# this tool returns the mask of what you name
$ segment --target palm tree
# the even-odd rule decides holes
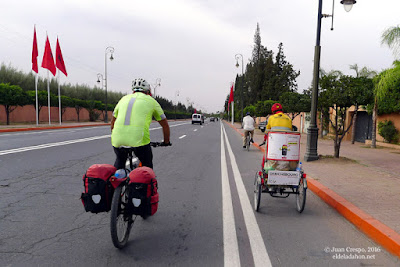
[[[383,74],[389,70],[382,72],[377,79],[377,84],[375,87],[375,94],[376,94],[373,112],[372,138],[371,148],[376,148],[376,127],[377,114],[378,106],[377,108],[378,98],[382,97],[383,93],[387,91],[389,84],[387,74]],[[381,40],[382,45],[387,44],[392,51],[395,57],[400,56],[400,26],[395,26],[387,29],[382,33]],[[398,61],[394,62],[395,69],[399,67]]]
[[[395,61],[393,64],[393,68],[382,71],[375,79],[375,102],[373,114],[373,119],[372,140],[371,147],[376,149],[376,128],[377,106],[378,99],[382,99],[388,92],[392,88],[393,88],[396,81],[400,80],[400,61]]]
[[[391,50],[392,50],[395,57],[399,56],[400,54],[400,26],[395,26],[387,29],[382,33],[381,40],[381,44],[384,45],[384,44],[388,45]]]

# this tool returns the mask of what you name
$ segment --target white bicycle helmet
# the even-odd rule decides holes
[[[150,85],[145,79],[137,78],[139,79],[135,79],[132,83],[132,90],[135,92],[141,92],[146,91],[150,92],[151,88],[150,89]]]

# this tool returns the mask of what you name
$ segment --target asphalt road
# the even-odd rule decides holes
[[[98,127],[0,134],[0,266],[225,266],[365,266],[399,266],[399,261],[361,233],[356,228],[309,191],[305,211],[301,215],[295,210],[295,196],[279,200],[262,193],[260,212],[256,213],[252,210],[254,173],[260,168],[262,154],[253,146],[249,152],[242,149],[240,136],[229,127],[207,120],[204,125],[193,125],[188,122],[170,122],[173,147],[160,147],[153,149],[155,170],[159,183],[160,202],[158,213],[144,221],[140,218],[135,221],[127,248],[120,250],[114,248],[111,241],[109,226],[110,213],[96,214],[86,213],[79,198],[83,189],[82,176],[89,166],[96,163],[113,163],[115,158],[110,144],[109,127]],[[162,135],[158,123],[151,125],[151,137],[153,141],[161,141]]]

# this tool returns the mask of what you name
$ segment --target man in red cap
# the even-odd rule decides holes
[[[277,103],[276,103],[272,106],[271,110],[273,115],[269,116],[268,123],[266,127],[267,130],[276,131],[292,131],[292,121],[287,115],[283,113],[283,109],[281,104]],[[266,156],[264,155],[262,162],[262,168],[266,167],[265,166],[265,162]],[[264,137],[264,142],[259,145],[263,145],[266,143],[267,137],[267,133]],[[277,161],[272,161],[269,163],[273,164]]]
[[[273,115],[269,116],[268,123],[266,127],[267,130],[276,131],[292,131],[292,121],[287,115],[283,113],[282,105],[278,103],[276,103],[272,106],[271,110]],[[264,137],[264,141],[261,145],[265,144],[267,137],[267,133]]]
[[[272,106],[271,110],[273,115],[269,117],[267,126],[266,127],[267,130],[278,131],[292,131],[292,121],[287,115],[283,113],[282,105],[278,103],[276,103]]]

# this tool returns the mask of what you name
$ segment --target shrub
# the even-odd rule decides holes
[[[397,143],[399,137],[398,135],[398,131],[393,124],[393,122],[389,120],[390,121],[385,120],[378,123],[378,132],[385,140],[386,141],[390,143]]]

